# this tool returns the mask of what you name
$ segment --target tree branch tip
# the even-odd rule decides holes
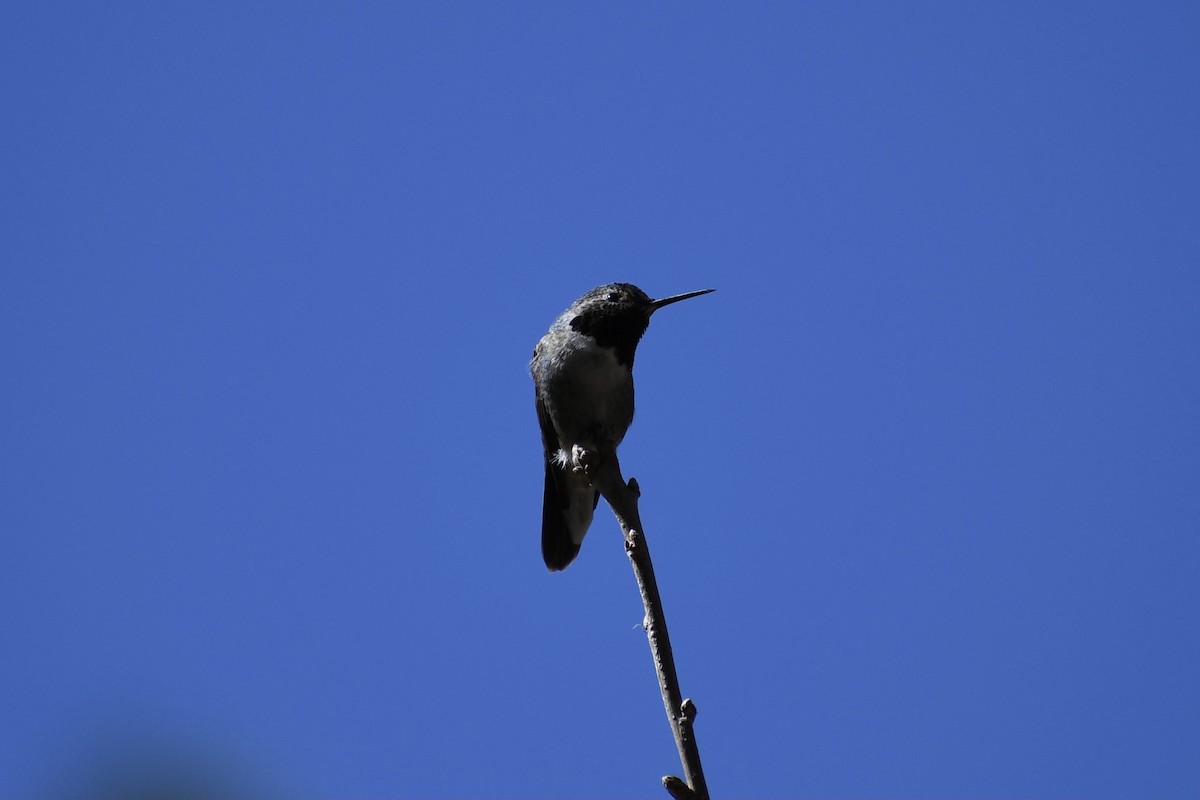
[[[675,776],[665,776],[662,780],[664,787],[671,796],[676,800],[694,800],[696,796],[695,792],[681,779]]]

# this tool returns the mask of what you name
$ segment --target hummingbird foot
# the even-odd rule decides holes
[[[602,460],[599,452],[575,443],[572,448],[570,458],[572,470],[576,473],[589,478],[594,475]]]

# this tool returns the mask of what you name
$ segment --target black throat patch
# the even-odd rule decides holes
[[[613,348],[618,362],[627,368],[632,369],[636,347],[648,327],[649,316],[640,309],[632,309],[615,304],[605,304],[580,311],[570,322],[572,329],[594,338],[599,346]]]

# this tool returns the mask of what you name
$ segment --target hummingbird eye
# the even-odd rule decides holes
[[[617,302],[620,298],[620,293],[614,290],[607,293],[605,299],[609,302]]]

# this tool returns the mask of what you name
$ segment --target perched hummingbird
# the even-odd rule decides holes
[[[587,292],[558,317],[534,349],[531,370],[535,386],[537,413],[544,445],[545,469],[542,533],[542,550],[546,566],[553,571],[562,570],[575,558],[592,519],[600,495],[585,476],[572,470],[572,450],[577,446],[593,451],[615,450],[623,438],[634,416],[634,389],[632,370],[636,346],[648,327],[651,314],[667,305],[714,291],[707,289],[654,300],[633,284],[615,282]]]

